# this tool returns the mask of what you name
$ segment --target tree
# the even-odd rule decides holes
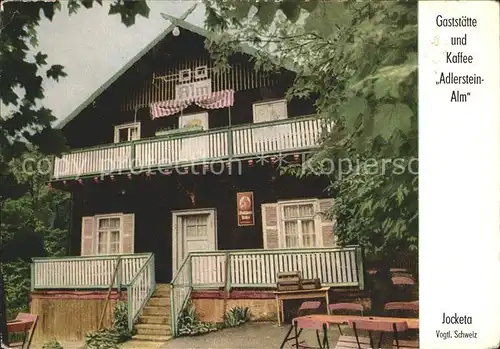
[[[70,210],[70,197],[68,193],[50,189],[46,183],[49,179],[50,173],[50,164],[44,160],[45,156],[39,153],[26,153],[21,158],[11,161],[8,166],[9,174],[13,176],[18,186],[23,189],[23,193],[16,197],[11,197],[3,200],[0,225],[1,256],[2,272],[5,277],[5,289],[7,297],[6,301],[9,315],[26,309],[28,291],[30,287],[30,270],[29,266],[32,257],[47,256],[59,256],[67,254]]]
[[[65,76],[64,67],[58,64],[51,65],[47,70],[47,55],[41,52],[31,55],[37,46],[37,27],[43,15],[51,21],[57,11],[60,11],[64,2],[70,14],[76,13],[80,7],[91,8],[95,2],[102,6],[102,0],[78,0],[58,1],[52,2],[10,2],[2,4],[4,9],[0,13],[0,102],[10,110],[8,115],[3,112],[0,118],[0,173],[6,170],[6,166],[9,161],[30,149],[30,145],[34,146],[41,152],[45,154],[59,154],[65,150],[65,142],[61,132],[52,128],[51,124],[55,119],[52,111],[40,105],[44,95],[42,84],[44,79],[58,79]],[[133,25],[137,14],[147,18],[149,14],[149,8],[145,0],[133,1],[115,0],[110,6],[109,14],[120,14],[123,23],[127,26]]]
[[[37,47],[37,27],[43,15],[51,21],[64,2],[70,14],[77,12],[80,7],[91,8],[95,2],[102,6],[102,0],[76,0],[45,2],[12,2],[4,3],[0,0],[0,157],[0,214],[4,215],[4,210],[13,214],[13,218],[27,217],[23,200],[33,201],[34,196],[12,201],[7,200],[4,196],[7,191],[4,187],[5,182],[13,177],[8,175],[11,160],[16,159],[35,149],[43,154],[59,154],[66,149],[62,132],[52,128],[52,122],[56,120],[51,110],[40,105],[44,96],[42,84],[44,79],[58,79],[67,75],[60,64],[55,64],[46,69],[48,56],[41,52],[30,55]],[[109,14],[119,14],[123,23],[127,26],[133,25],[137,14],[147,18],[149,14],[149,8],[144,0],[133,1],[115,0],[110,6]],[[6,288],[10,297],[17,297],[26,293],[8,289],[13,284],[26,291],[26,283],[29,277],[26,261],[18,265],[2,263],[2,269],[6,268],[7,276]],[[27,220],[36,225],[28,226],[21,224],[27,230],[14,233],[6,229],[1,216],[3,229],[0,241],[3,252],[9,250],[5,248],[6,240],[12,243],[31,234],[40,234],[40,230],[48,227],[35,218]],[[3,276],[0,272],[0,305],[4,304]],[[0,309],[2,317],[0,332],[6,336],[4,309]],[[15,300],[7,298],[8,305],[19,306],[19,299]],[[46,237],[53,236],[58,240],[57,234],[53,231],[46,231]],[[55,246],[47,246],[48,252],[52,253]],[[18,257],[25,257],[31,253],[27,253]],[[21,280],[12,280],[18,276]],[[7,339],[0,336],[5,343]],[[4,109],[9,109],[8,115]]]
[[[330,192],[336,202],[330,214],[337,220],[336,234],[342,244],[359,243],[371,257],[384,261],[386,265],[400,254],[416,253],[417,247],[418,225],[417,126],[417,2],[384,1],[376,2],[311,2],[286,0],[281,3],[250,1],[242,8],[237,1],[214,0],[208,1],[207,24],[218,34],[206,43],[219,64],[226,64],[227,55],[239,50],[239,46],[244,43],[254,47],[257,55],[255,62],[259,69],[275,69],[280,66],[292,66],[296,73],[294,84],[288,92],[287,97],[303,98],[316,96],[316,106],[320,115],[335,126],[331,132],[325,133],[319,150],[303,164],[286,168],[286,172],[301,176],[327,173],[331,179]]]

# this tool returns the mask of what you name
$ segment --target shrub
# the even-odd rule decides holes
[[[128,311],[127,306],[125,302],[118,302],[115,307],[113,317],[113,323],[112,327],[118,334],[120,338],[120,342],[124,342],[130,339],[133,335],[128,326]]]
[[[224,326],[228,328],[235,327],[236,327],[250,320],[250,315],[251,315],[249,310],[248,307],[243,308],[243,307],[238,306],[231,309],[227,312],[224,315]]]
[[[85,348],[90,349],[118,349],[118,345],[120,342],[120,337],[117,331],[113,329],[103,329],[93,332],[87,333],[85,341]]]
[[[43,344],[42,349],[63,349],[62,345],[55,339],[53,339]]]
[[[190,301],[184,309],[180,316],[178,320],[178,332],[180,336],[193,336],[207,333],[216,331],[224,327],[220,324],[208,323],[200,321],[199,317]]]
[[[128,312],[127,305],[123,302],[118,302],[114,309],[112,327],[110,328],[92,332],[86,334],[85,345],[85,349],[117,349],[119,344],[128,340],[132,337],[132,333],[128,327]]]

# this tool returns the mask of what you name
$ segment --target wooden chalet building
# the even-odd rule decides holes
[[[112,299],[122,298],[127,301],[130,327],[136,327],[138,339],[155,336],[161,341],[176,330],[176,320],[190,297],[204,318],[221,317],[219,300],[224,289],[233,305],[249,306],[254,316],[273,316],[276,306],[268,291],[275,287],[277,271],[300,270],[308,278],[318,277],[325,286],[363,288],[363,268],[360,248],[356,247],[336,248],[333,223],[321,214],[333,204],[324,191],[328,181],[321,176],[300,178],[280,174],[280,165],[299,161],[318,146],[318,140],[325,125],[315,112],[312,100],[285,101],[284,96],[294,77],[293,72],[283,69],[279,74],[265,74],[253,70],[252,49],[245,47],[230,59],[230,68],[224,72],[217,72],[204,45],[208,32],[185,22],[184,18],[174,21],[180,32],[172,35],[173,24],[61,124],[71,151],[54,161],[52,186],[72,194],[71,257],[34,259],[32,266],[32,312],[40,314],[39,337],[82,338],[87,330],[95,330],[110,286]],[[91,313],[90,319],[71,320],[75,311]],[[104,320],[109,323],[109,306]]]

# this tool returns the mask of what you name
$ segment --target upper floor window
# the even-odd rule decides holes
[[[140,122],[133,122],[135,123],[131,123],[119,125],[115,126],[114,142],[116,143],[123,142],[131,141],[140,139]]]
[[[276,100],[262,102],[258,102],[253,104],[253,122],[256,123],[272,121],[281,120],[287,118],[287,107],[286,100],[282,99]]]

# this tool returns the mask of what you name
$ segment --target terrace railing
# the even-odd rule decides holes
[[[113,279],[115,269],[119,264],[112,288],[127,290],[127,297],[129,324],[130,329],[147,301],[155,290],[154,256],[151,252],[146,254],[109,255],[101,256],[80,256],[59,258],[55,257],[45,258],[34,258],[31,267],[31,287],[33,291],[55,289],[108,289]]]
[[[319,278],[324,286],[353,287],[364,289],[364,278],[362,252],[360,246],[350,246],[342,248],[326,248],[259,250],[239,250],[208,252],[198,252],[190,253],[185,259],[172,280],[171,299],[172,322],[174,334],[177,334],[177,322],[180,315],[188,301],[192,290],[224,287],[228,290],[232,288],[271,288],[276,286],[276,273],[284,271],[300,270],[304,278]]]
[[[125,173],[129,171],[143,171],[180,166],[187,166],[224,161],[233,161],[253,158],[257,156],[270,156],[274,154],[285,154],[293,152],[302,152],[318,147],[323,129],[330,130],[331,126],[315,115],[263,123],[226,127],[194,133],[165,136],[75,150],[54,160],[53,179],[60,179],[87,176],[97,176],[115,173]]]

